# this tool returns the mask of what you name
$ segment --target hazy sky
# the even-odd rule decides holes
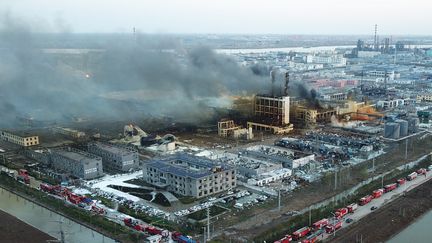
[[[48,31],[56,30],[79,32],[130,32],[134,26],[141,32],[154,33],[249,33],[306,34],[373,34],[374,24],[379,24],[379,34],[417,34],[432,35],[432,0],[426,0],[252,0],[0,0],[0,10],[2,14],[8,12],[15,16],[30,21],[40,29]]]

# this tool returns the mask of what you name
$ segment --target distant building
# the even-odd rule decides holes
[[[432,93],[425,93],[417,95],[416,99],[418,103],[419,102],[432,102]]]
[[[347,60],[340,54],[321,54],[317,55],[307,55],[306,58],[306,63],[313,63],[320,64],[324,64],[328,66],[339,67],[346,66]]]
[[[57,133],[61,134],[74,138],[81,138],[85,137],[86,134],[85,133],[74,129],[59,127],[54,127],[52,130]]]
[[[106,170],[113,170],[126,172],[139,167],[139,158],[138,151],[130,147],[122,147],[110,144],[102,143],[92,143],[88,145],[88,151],[91,153],[101,157],[103,164],[103,168]]]
[[[1,131],[0,134],[1,139],[5,141],[19,145],[25,147],[39,145],[39,137],[35,135],[32,135],[26,132],[22,132],[18,131],[14,132]]]
[[[403,106],[407,106],[415,103],[417,101],[413,99],[405,98],[407,99],[401,99],[385,100],[381,100],[377,101],[377,107],[385,110]]]
[[[52,150],[51,157],[52,166],[56,169],[66,172],[78,178],[81,178],[86,180],[91,179],[97,178],[103,176],[102,158],[86,152],[79,150],[71,148],[60,148]]]
[[[375,57],[381,54],[381,52],[375,51],[358,51],[357,56],[360,58],[370,58]]]
[[[153,160],[143,165],[143,179],[148,183],[160,188],[163,188],[174,193],[185,196],[190,196],[200,198],[208,196],[228,190],[236,187],[237,180],[236,175],[236,170],[229,166],[217,164],[208,159],[184,154],[182,154],[162,159]]]

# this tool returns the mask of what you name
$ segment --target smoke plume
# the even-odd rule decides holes
[[[228,96],[240,93],[260,91],[269,83],[250,69],[241,67],[230,57],[218,54],[207,47],[185,48],[173,38],[140,34],[108,35],[42,34],[32,28],[24,21],[19,21],[9,14],[2,14],[0,19],[0,98],[1,126],[13,126],[16,117],[32,117],[36,120],[53,120],[61,122],[74,117],[84,117],[123,120],[148,115],[165,115],[181,119],[198,120],[207,118],[212,115],[209,111],[209,99],[213,104],[230,102]],[[78,50],[60,51],[55,48],[95,48],[98,50]]]

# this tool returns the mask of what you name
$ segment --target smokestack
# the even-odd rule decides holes
[[[273,70],[271,72],[270,70],[271,82],[271,95],[274,96],[274,86],[276,79],[276,72],[277,71]]]
[[[287,96],[288,96],[288,92],[289,78],[289,72],[286,72],[285,75],[285,84],[284,95]]]

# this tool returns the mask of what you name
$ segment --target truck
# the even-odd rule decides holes
[[[146,226],[142,224],[136,224],[133,228],[138,231],[145,232],[145,230]]]
[[[292,242],[292,236],[288,234],[289,235],[285,235],[285,237],[279,240],[274,242],[275,243],[288,243]]]
[[[417,169],[417,174],[420,175],[425,175],[427,172],[427,170],[423,168],[422,168],[418,170]]]
[[[20,181],[26,184],[30,184],[30,178],[27,170],[23,169],[20,169],[18,172],[18,174],[16,180]]]
[[[389,193],[388,192],[392,191],[397,188],[397,183],[391,183],[393,184],[389,184],[385,186],[384,187],[385,193]]]
[[[340,219],[344,217],[347,213],[348,215],[348,209],[346,208],[339,208],[341,209],[337,209],[335,213],[336,218]]]
[[[39,187],[41,191],[52,194],[54,191],[54,187],[50,185],[45,183],[41,183]]]
[[[156,234],[160,235],[162,232],[163,231],[159,229],[152,226],[147,226],[145,229],[145,231],[149,233],[149,234],[156,235]]]
[[[328,234],[332,233],[342,227],[342,221],[339,221],[334,224],[327,225],[325,229]]]
[[[324,218],[325,219],[322,219],[314,223],[313,224],[312,226],[315,231],[317,231],[323,228],[327,225],[328,225],[329,222],[328,219]]]
[[[138,224],[139,223],[135,220],[131,218],[124,218],[123,221],[126,226],[131,227],[133,228],[134,226]]]
[[[384,191],[384,189],[376,189],[378,190],[374,190],[372,193],[372,197],[375,198],[373,199],[381,197],[383,195]]]
[[[402,178],[400,179],[398,179],[397,182],[398,186],[401,186],[406,183],[406,179]]]
[[[311,230],[308,226],[304,227],[298,230],[293,233],[292,234],[294,240],[298,240],[303,237],[310,233],[311,231]]]
[[[358,204],[357,203],[353,203],[347,206],[347,208],[349,213],[354,213],[354,211],[358,208]]]
[[[304,240],[303,239],[302,243],[312,243],[319,242],[324,232],[324,230],[320,229],[322,230],[319,230],[315,232],[309,236]]]
[[[366,195],[368,196],[362,197],[359,201],[359,205],[360,205],[362,206],[367,204],[374,198],[370,195]]]
[[[407,176],[407,180],[410,181],[414,180],[417,176],[417,172],[413,172]]]
[[[171,235],[172,240],[176,241],[174,242],[183,243],[196,243],[196,241],[186,236],[179,232],[173,232]]]

